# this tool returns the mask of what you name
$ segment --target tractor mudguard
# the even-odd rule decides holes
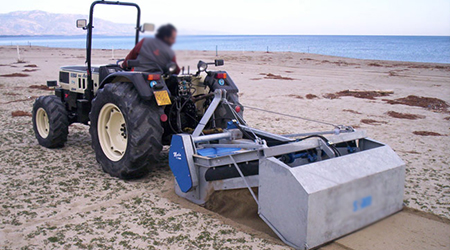
[[[101,83],[99,88],[103,88],[105,84],[119,82],[127,82],[132,83],[138,92],[140,97],[145,100],[150,100],[154,95],[154,91],[159,91],[164,90],[168,91],[170,96],[170,92],[165,82],[162,78],[156,81],[147,80],[149,73],[137,72],[122,72],[124,71],[113,73],[107,76]],[[152,87],[149,86],[154,82],[158,83]]]
[[[239,92],[238,88],[226,71],[210,71],[212,72],[208,72],[208,74],[205,79],[205,85],[209,86],[212,92],[213,92],[217,89],[223,89],[227,91],[227,93],[237,93]],[[216,75],[218,74],[226,74],[226,78],[224,79],[217,79]]]

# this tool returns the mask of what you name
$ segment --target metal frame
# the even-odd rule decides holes
[[[189,191],[190,195],[183,194],[179,189],[178,194],[196,203],[201,204],[205,203],[211,192],[222,189],[248,188],[254,199],[258,203],[257,199],[251,188],[258,185],[253,182],[249,182],[249,176],[244,176],[238,164],[254,161],[259,161],[263,158],[274,157],[311,149],[325,152],[329,158],[333,158],[337,155],[320,138],[297,141],[290,137],[297,137],[304,134],[288,135],[290,136],[279,135],[257,129],[244,125],[240,125],[240,129],[249,133],[256,137],[254,141],[246,140],[244,144],[242,141],[242,132],[237,128],[228,129],[221,133],[206,135],[202,135],[203,130],[213,116],[217,108],[221,105],[227,106],[229,104],[226,98],[226,90],[219,89],[214,92],[214,98],[195,130],[191,135],[182,134],[183,138],[190,137],[189,142],[194,147],[192,151],[192,158],[188,160],[192,175],[198,176],[198,180],[191,191]],[[314,134],[333,134],[327,138],[331,143],[335,144],[347,141],[353,141],[362,139],[366,137],[365,131],[349,131],[346,126],[341,129],[336,129],[332,131],[319,132]],[[220,166],[229,166],[237,169],[239,176],[228,182],[228,180],[212,181],[212,186],[204,178],[204,174],[210,168],[222,167]],[[209,157],[197,154],[197,149],[213,147],[218,148],[225,148],[229,147],[242,148],[238,152],[228,155]],[[260,139],[259,136],[280,142],[281,145],[268,147],[264,140]],[[244,120],[236,114],[240,122]],[[252,176],[252,178],[257,180],[259,176]],[[211,143],[211,141],[219,141],[219,143]],[[224,184],[225,181],[230,183]]]
[[[92,50],[92,31],[94,27],[93,24],[94,7],[99,4],[110,5],[129,6],[137,8],[136,30],[135,39],[135,44],[137,44],[139,40],[140,24],[141,12],[140,8],[137,4],[133,3],[126,2],[112,1],[99,0],[93,2],[90,7],[89,17],[89,21],[86,28],[87,30],[86,56],[87,70],[87,78],[88,84],[85,93],[86,98],[90,103],[94,96],[94,92],[92,76],[91,54]]]
[[[226,90],[216,90],[211,104],[192,135],[184,134],[193,147],[189,168],[198,176],[198,183],[186,192],[182,192],[175,181],[175,192],[180,196],[200,205],[205,204],[214,191],[247,188],[258,205],[258,214],[283,242],[297,249],[307,249],[315,247],[368,225],[401,209],[403,199],[404,164],[389,146],[367,138],[365,131],[357,131],[345,126],[334,126],[334,130],[328,131],[287,135],[279,135],[249,127],[238,114],[234,113],[239,123],[234,122],[225,132],[209,135],[202,135],[202,131],[214,115],[216,109],[221,105],[227,107]],[[228,169],[236,171],[222,179],[206,180],[206,173],[217,168]],[[203,148],[228,148],[240,149],[221,155],[202,156],[197,153]],[[258,175],[245,176],[240,166],[249,162],[253,164],[258,161]],[[368,197],[374,202],[371,209],[366,209],[358,202]],[[312,150],[316,152],[317,159],[312,162],[301,156]],[[252,187],[258,187],[258,198],[253,191]],[[244,134],[254,138],[244,140]],[[273,142],[268,145],[264,138]],[[346,226],[340,224],[342,217]],[[355,214],[355,205],[359,210]],[[364,206],[372,205],[366,202]]]
[[[201,135],[204,128],[214,114],[215,111],[224,98],[226,98],[226,91],[221,89],[219,89],[214,92],[214,98],[212,102],[209,106],[205,113],[200,121],[192,134],[193,137],[197,137]]]

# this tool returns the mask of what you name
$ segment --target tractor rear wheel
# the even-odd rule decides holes
[[[158,107],[155,102],[145,101],[140,98],[137,91],[131,83],[113,83],[107,85],[103,88],[98,90],[97,94],[92,103],[92,107],[90,115],[90,132],[92,139],[92,146],[95,151],[97,161],[100,163],[104,171],[115,177],[126,179],[138,178],[144,176],[158,159],[159,154],[162,149],[162,139],[163,129],[160,121],[160,117],[163,113],[163,109]]]
[[[69,121],[68,115],[64,105],[61,100],[61,99],[53,95],[48,96],[42,96],[37,98],[33,106],[32,118],[35,135],[40,145],[49,148],[62,148],[67,140]]]

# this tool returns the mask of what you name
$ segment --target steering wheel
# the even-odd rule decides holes
[[[119,64],[119,63],[124,61],[126,59],[119,59],[121,60],[117,60],[116,63],[118,66]]]

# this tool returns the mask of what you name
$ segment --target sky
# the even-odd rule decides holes
[[[223,0],[219,1],[215,0],[134,0],[142,8],[142,22],[147,22],[159,25],[171,22],[178,28],[180,34],[200,34],[287,35],[433,35],[450,36],[450,0]],[[0,13],[5,13],[24,10],[41,10],[54,13],[87,14],[92,0],[0,0],[1,6]],[[95,16],[104,19],[120,23],[133,23],[135,19],[135,9],[129,7],[107,6],[100,6],[95,8]]]

